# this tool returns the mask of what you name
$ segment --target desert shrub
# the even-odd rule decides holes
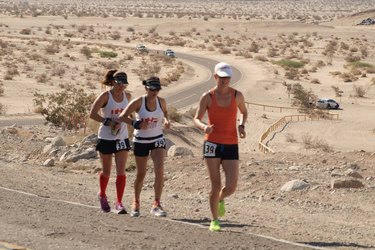
[[[288,132],[285,136],[286,141],[290,143],[293,143],[297,141],[294,136],[293,134],[289,133]]]
[[[1,103],[0,104],[0,115],[5,115],[6,113],[6,106]]]
[[[178,122],[181,120],[182,116],[175,107],[171,106],[169,106],[168,109],[168,115],[169,119],[173,121]]]
[[[352,82],[358,80],[358,77],[355,77],[353,74],[345,72],[339,75],[341,79],[345,82]]]
[[[86,55],[84,56],[88,59],[92,57],[92,52],[90,48],[86,46],[83,46],[80,51],[83,55]]]
[[[47,122],[51,122],[55,126],[70,130],[73,129],[77,129],[83,125],[86,121],[89,112],[90,106],[92,102],[94,97],[85,93],[83,89],[68,88],[60,92],[49,94],[44,95],[37,92],[34,93],[34,98],[33,100],[35,108],[44,116]]]
[[[357,86],[355,85],[353,86],[354,96],[359,97],[364,97],[366,93],[367,92],[363,86]]]
[[[29,28],[26,28],[22,29],[19,33],[23,35],[30,35],[31,33],[31,29]]]
[[[2,83],[0,83],[0,96],[3,96],[4,94],[4,87]]]
[[[355,55],[354,55],[350,53],[351,54],[349,54],[345,57],[345,61],[350,62],[355,62],[360,61],[361,58],[359,56]]]
[[[274,57],[278,55],[277,51],[278,50],[272,47],[270,47],[267,52],[267,56],[270,57]]]
[[[50,75],[51,74],[53,76],[57,76],[62,77],[65,73],[66,71],[63,65],[53,65],[51,71]]]
[[[310,82],[314,84],[320,84],[320,83],[319,79],[314,78],[313,80],[312,78]]]
[[[306,133],[302,135],[302,141],[306,149],[320,149],[326,152],[332,152],[333,150],[331,146],[326,142],[324,140],[317,137],[313,138],[310,134]]]
[[[117,31],[115,31],[108,36],[110,37],[114,40],[119,40],[121,38],[121,34]]]
[[[285,73],[285,77],[290,80],[298,80],[299,78],[299,73],[297,69],[292,68],[288,69]]]
[[[360,51],[362,58],[366,58],[368,55],[368,51],[367,47],[364,46],[360,48]]]
[[[222,48],[218,51],[222,54],[230,54],[231,52],[232,51],[228,48]]]
[[[342,89],[341,91],[340,88],[337,86],[331,86],[335,93],[336,98],[337,97],[341,97],[343,93]]]
[[[127,30],[129,32],[134,32],[135,31],[134,27],[128,27]]]
[[[260,61],[265,62],[269,60],[264,56],[262,55],[257,55],[257,57],[256,55],[254,59]]]
[[[100,57],[105,58],[113,58],[117,57],[118,54],[116,52],[112,51],[99,51],[99,53]]]
[[[280,66],[284,68],[300,68],[304,67],[305,63],[298,61],[289,60],[285,59],[281,59],[283,60],[273,61],[273,63]]]
[[[46,53],[52,55],[58,53],[60,50],[59,45],[57,43],[54,43],[47,45],[45,48]]]
[[[255,42],[253,41],[250,46],[249,51],[254,53],[258,53],[259,51],[259,45]]]
[[[340,43],[340,48],[343,50],[349,50],[349,45],[343,42]]]
[[[45,73],[41,73],[43,74],[40,74],[35,77],[37,81],[37,82],[42,83],[46,83],[48,80],[47,75]]]
[[[292,85],[291,92],[293,96],[292,102],[292,106],[294,106],[298,107],[300,112],[307,113],[307,110],[311,108],[311,105],[312,101],[317,99],[317,95],[313,94],[312,90],[305,90],[301,84],[297,83],[297,84]]]

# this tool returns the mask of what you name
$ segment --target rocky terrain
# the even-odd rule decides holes
[[[95,153],[86,153],[93,149],[95,135],[83,135],[79,133],[69,133],[47,126],[15,126],[1,127],[0,171],[1,185],[0,240],[16,243],[35,249],[62,248],[61,243],[69,239],[75,243],[74,248],[85,249],[89,246],[95,249],[112,247],[120,249],[132,246],[140,249],[146,246],[157,249],[168,248],[186,248],[188,243],[198,249],[209,249],[205,238],[209,217],[208,201],[209,181],[200,153],[199,143],[202,135],[196,130],[183,125],[175,126],[167,134],[170,145],[175,144],[168,153],[165,170],[166,179],[163,203],[168,213],[168,220],[153,220],[148,213],[153,194],[153,175],[151,167],[146,178],[141,207],[142,216],[139,223],[127,215],[123,216],[126,222],[118,224],[122,219],[111,215],[101,214],[95,197],[98,187],[97,173],[101,169]],[[375,154],[370,152],[330,153],[311,151],[307,153],[286,153],[264,154],[254,152],[241,155],[239,187],[235,195],[227,199],[228,212],[223,221],[224,233],[219,237],[227,242],[221,248],[246,249],[249,241],[257,249],[258,240],[241,237],[247,235],[258,234],[310,245],[338,249],[375,248],[374,236],[375,218],[373,209],[375,182]],[[121,232],[132,235],[132,241],[107,243],[97,238],[101,231],[108,230],[114,234]],[[127,184],[125,198],[126,207],[130,209],[132,193],[132,183],[135,177],[134,159],[130,157],[127,169]],[[183,223],[187,223],[183,232],[192,235],[188,239],[166,237],[174,233],[177,227],[185,227]],[[158,225],[162,231],[156,234],[164,240],[155,239],[155,232],[146,231],[147,223]],[[266,249],[285,249],[304,248],[300,246],[273,246],[264,244]],[[114,180],[111,180],[108,191],[110,199],[114,199]],[[24,235],[26,229],[35,234],[43,235],[33,237]],[[23,238],[14,232],[21,224]],[[177,146],[185,150],[171,150]],[[64,212],[73,216],[69,220]],[[185,136],[191,138],[187,144]],[[106,221],[112,221],[112,227]],[[75,158],[79,153],[81,159]],[[82,223],[84,228],[78,229]],[[51,209],[56,211],[50,214]]]

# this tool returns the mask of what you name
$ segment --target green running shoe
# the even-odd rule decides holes
[[[212,220],[210,224],[209,230],[213,232],[217,232],[221,231],[221,227],[219,223],[219,220]]]
[[[220,200],[222,201],[219,201],[218,206],[218,217],[222,217],[224,216],[226,211],[225,209],[225,205],[224,200]]]

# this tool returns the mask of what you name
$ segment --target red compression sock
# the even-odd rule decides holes
[[[98,194],[102,197],[106,197],[106,191],[107,185],[109,181],[109,177],[103,175],[103,173],[100,173],[99,177],[100,187],[100,194]]]
[[[116,179],[116,184],[117,198],[117,202],[122,202],[122,200],[126,183],[126,176],[124,175],[118,175]]]

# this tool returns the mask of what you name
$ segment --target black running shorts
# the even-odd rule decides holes
[[[103,154],[111,154],[116,153],[123,150],[129,151],[131,148],[130,144],[129,139],[115,140],[109,140],[99,139],[98,143],[96,147],[96,150]]]
[[[239,160],[238,144],[221,144],[205,141],[203,145],[203,157],[206,158],[220,158],[223,160]]]
[[[137,156],[141,157],[148,156],[150,152],[154,149],[161,148],[165,149],[166,147],[166,143],[164,138],[161,138],[154,142],[150,143],[144,143],[134,142],[134,155]]]

